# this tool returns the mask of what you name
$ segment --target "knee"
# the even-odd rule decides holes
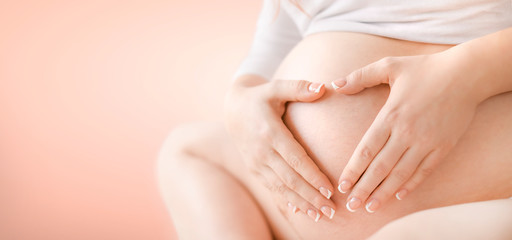
[[[203,124],[197,123],[193,123],[189,124],[183,124],[173,129],[166,138],[161,146],[157,161],[157,168],[159,172],[164,171],[176,170],[178,165],[188,156],[196,154],[205,135],[204,131],[205,127]]]

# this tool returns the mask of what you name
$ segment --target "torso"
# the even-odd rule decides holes
[[[363,239],[389,221],[416,211],[429,208],[466,202],[508,197],[512,196],[512,149],[510,145],[512,141],[512,114],[509,107],[512,102],[512,94],[508,93],[489,99],[480,106],[470,128],[448,158],[444,160],[432,175],[403,201],[391,200],[373,215],[361,210],[355,213],[348,212],[344,207],[347,196],[336,191],[333,199],[338,209],[333,220],[323,219],[317,224],[303,214],[289,216],[288,220],[271,213],[275,208],[267,203],[261,203],[263,210],[267,213],[276,234],[279,238],[330,239]],[[342,170],[360,139],[387,98],[389,91],[388,86],[378,86],[353,96],[347,96],[332,93],[332,89],[321,99],[313,104],[291,103],[285,116],[286,123],[314,160],[335,186]],[[428,54],[444,50],[450,47],[446,45],[435,45],[403,41],[357,33],[325,32],[310,35],[297,45],[282,63],[274,77],[278,79],[302,79],[329,84],[332,80],[346,75],[356,69],[386,56],[395,56]],[[290,221],[288,225],[282,221]],[[282,226],[290,226],[289,230]]]

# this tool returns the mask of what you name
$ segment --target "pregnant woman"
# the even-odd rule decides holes
[[[306,0],[299,2],[264,0],[251,52],[236,74],[233,85],[226,99],[225,123],[195,123],[176,128],[165,142],[160,154],[158,168],[160,187],[180,238],[186,239],[354,239],[445,238],[506,239],[512,237],[512,173],[512,0],[357,1],[349,0]]]

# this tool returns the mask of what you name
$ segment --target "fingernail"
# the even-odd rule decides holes
[[[294,213],[298,212],[297,211],[297,207],[292,204],[289,202],[288,201],[288,206],[290,210]]]
[[[336,90],[337,90],[341,88],[346,85],[346,81],[343,77],[342,79],[339,79],[331,82],[331,84],[335,91]]]
[[[335,210],[329,207],[325,206],[324,205],[321,209],[321,210],[323,214],[331,219],[333,218],[335,211]]]
[[[320,193],[328,199],[330,199],[331,195],[332,197],[332,193],[329,189],[322,187],[319,188]]]
[[[310,216],[313,220],[314,218],[315,223],[316,221],[317,223],[320,218],[320,214],[317,211],[309,209],[307,212],[308,216]]]
[[[341,193],[347,193],[351,186],[350,182],[349,182],[345,180],[344,180],[339,184],[338,189]]]
[[[398,200],[402,200],[407,194],[408,193],[407,190],[404,189],[400,191],[395,194],[395,196]]]
[[[350,212],[355,212],[358,207],[360,206],[361,202],[362,201],[357,198],[353,197],[350,199],[351,200],[347,202],[346,207]]]
[[[365,207],[368,212],[370,213],[374,213],[380,205],[379,201],[375,199],[372,199],[371,201],[367,203]]]
[[[310,92],[319,93],[321,89],[324,84],[318,83],[312,83],[308,86],[310,87],[308,88]]]

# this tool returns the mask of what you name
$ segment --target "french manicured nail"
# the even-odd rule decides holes
[[[336,90],[337,90],[341,88],[346,85],[346,81],[343,77],[342,79],[339,79],[331,82],[331,84],[335,91]]]
[[[355,212],[357,208],[361,205],[361,200],[357,198],[353,197],[350,199],[351,200],[347,202],[346,207],[350,212]]]
[[[320,193],[328,199],[330,199],[331,195],[332,197],[332,193],[329,189],[322,187],[319,188]]]
[[[313,220],[314,218],[315,223],[316,221],[317,223],[320,218],[320,213],[317,212],[317,211],[309,209],[307,212],[308,216],[310,216]]]
[[[399,200],[405,199],[404,198],[407,194],[408,193],[407,190],[404,189],[400,191],[395,194],[395,197]]]
[[[289,202],[288,201],[288,206],[290,210],[294,213],[298,212],[297,211],[297,207],[292,204]]]
[[[324,84],[318,83],[312,83],[308,86],[310,87],[308,88],[310,92],[319,93]]]
[[[347,193],[351,186],[351,185],[348,181],[344,180],[339,184],[338,189],[341,193]]]
[[[370,213],[374,213],[380,205],[379,201],[375,199],[372,199],[371,201],[367,203],[365,207],[368,212]]]
[[[331,219],[332,219],[335,213],[335,210],[329,207],[325,206],[324,205],[321,209],[321,210],[323,214]]]

